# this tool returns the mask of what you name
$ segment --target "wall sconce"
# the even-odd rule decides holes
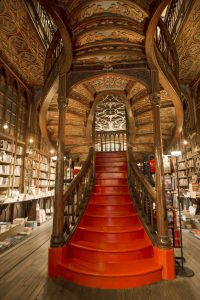
[[[6,122],[3,126],[3,127],[6,131],[8,128],[8,124]]]
[[[187,140],[183,140],[183,144],[184,146],[188,145],[188,141]]]

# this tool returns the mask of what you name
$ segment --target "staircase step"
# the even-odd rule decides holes
[[[121,151],[117,152],[97,152],[96,154],[96,158],[99,158],[106,157],[104,158],[113,157],[111,158],[116,157],[124,157],[126,158],[127,156],[125,151]]]
[[[128,193],[129,189],[128,191],[128,186],[94,186],[93,191],[93,193],[113,194],[117,194]]]
[[[99,203],[103,201],[105,201],[112,205],[114,204],[128,202],[132,202],[130,195],[131,194],[115,195],[106,195],[106,196],[103,194],[92,194],[92,197],[91,195],[90,201],[94,201]]]
[[[126,213],[135,211],[135,210],[132,203],[119,204],[109,205],[100,204],[98,203],[94,204],[90,202],[87,207],[87,212],[95,212],[107,214],[109,215],[113,213],[121,212]]]
[[[110,159],[108,160],[107,158],[107,160],[102,162],[101,160],[98,161],[97,159],[96,166],[97,167],[99,166],[104,167],[120,167],[125,166],[125,167],[127,166],[127,162],[125,161],[110,161]]]
[[[144,230],[142,226],[138,224],[134,224],[134,226],[125,226],[127,227],[121,226],[79,226],[77,230],[78,240],[92,241],[96,241],[98,236],[98,241],[109,242],[116,242],[120,240],[122,242],[128,241],[136,239],[143,238],[144,236]]]
[[[83,260],[75,259],[69,259],[59,265],[59,275],[69,280],[78,284],[98,288],[107,288],[112,289],[129,288],[134,287],[141,286],[153,283],[162,279],[162,268],[160,265],[156,264],[153,258],[146,258],[136,261],[132,262],[112,263],[89,263],[88,261],[84,262]]]
[[[127,162],[127,158],[122,156],[120,157],[109,157],[109,159],[106,157],[96,157],[95,163],[97,164],[102,163],[108,163],[108,159],[111,164],[115,162]]]
[[[96,166],[96,172],[102,172],[106,173],[109,172],[107,173],[114,172],[127,172],[127,167],[125,166],[114,167],[108,166],[109,167],[101,166]]]
[[[120,179],[127,178],[127,173],[126,171],[122,172],[104,172],[96,171],[96,179]]]
[[[106,243],[104,242],[98,243],[98,241],[94,242],[79,241],[70,243],[70,254],[73,258],[77,258],[92,262],[96,261],[101,262],[114,262],[131,261],[149,257],[151,257],[153,249],[151,244],[144,240],[135,240],[135,243],[123,243],[123,248],[121,243]]]
[[[111,216],[109,213],[109,216],[105,216],[105,214],[101,214],[98,212],[92,213],[86,212],[84,216],[83,223],[84,227],[85,225],[92,226],[102,226],[100,225],[107,226],[116,226],[120,224],[122,226],[128,226],[139,223],[139,221],[138,217],[136,213],[128,213],[130,214],[124,213],[124,214],[120,212],[120,216],[119,214],[115,214],[114,216],[113,212]]]
[[[127,179],[123,178],[125,179],[96,179],[95,184],[95,186],[127,186]]]

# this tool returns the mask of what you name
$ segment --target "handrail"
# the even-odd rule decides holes
[[[82,213],[85,206],[93,185],[95,176],[95,154],[94,149],[92,146],[89,151],[87,159],[84,164],[82,168],[78,174],[71,183],[67,189],[64,193],[63,197],[64,219],[64,229],[68,236],[67,241],[71,237],[71,233],[74,231]]]
[[[59,30],[57,30],[54,35],[50,45],[47,51],[46,55],[44,71],[44,77],[45,81],[46,81],[50,73],[56,62],[60,56],[61,53],[63,48],[63,42]]]
[[[48,48],[48,47],[52,40],[55,32],[56,30],[56,26],[51,17],[44,9],[37,0],[24,0],[25,4],[27,7],[28,11],[37,30],[46,48]]]
[[[175,45],[168,30],[165,25],[165,24],[161,19],[158,23],[155,34],[155,45],[156,45],[165,61],[172,70],[175,75],[177,80],[178,80],[179,76],[179,65],[178,56]],[[158,56],[157,59],[159,59]]]
[[[180,136],[182,130],[183,122],[183,109],[181,100],[181,96],[178,78],[178,70],[175,74],[173,70],[177,64],[175,49],[175,44],[172,48],[171,42],[173,42],[172,38],[168,38],[166,32],[170,35],[167,28],[163,33],[163,39],[166,40],[167,48],[169,45],[170,49],[167,56],[168,62],[163,54],[156,44],[156,34],[158,23],[163,25],[162,21],[159,23],[160,18],[164,10],[170,1],[168,0],[164,0],[162,1],[155,1],[156,6],[155,4],[152,8],[152,16],[149,21],[146,33],[145,48],[147,58],[149,67],[152,70],[158,70],[159,74],[159,79],[160,83],[167,92],[171,99],[175,108],[176,114],[176,126],[172,134],[172,137],[170,141],[164,148],[168,148],[172,146]],[[157,38],[157,43],[159,40]]]
[[[155,213],[154,208],[156,201],[156,192],[154,189],[147,180],[145,176],[141,173],[135,161],[134,160],[133,154],[131,149],[129,146],[128,151],[128,171],[129,187],[133,196],[134,196],[135,200],[136,207],[137,209],[141,210],[143,219],[149,229],[149,234],[154,234],[156,231]]]
[[[171,0],[169,4],[168,5],[165,16],[163,18],[166,28],[167,27],[173,41],[175,40],[182,24],[187,12],[191,5],[193,1],[189,0]]]

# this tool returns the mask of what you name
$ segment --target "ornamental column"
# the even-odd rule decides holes
[[[63,245],[63,236],[64,214],[63,194],[64,178],[64,137],[65,115],[67,105],[66,88],[66,73],[59,75],[59,80],[58,103],[58,111],[59,115],[58,132],[57,158],[56,169],[55,195],[54,206],[53,228],[51,240],[51,247],[59,247]]]
[[[164,170],[163,161],[163,150],[162,139],[160,119],[160,99],[159,95],[160,89],[158,73],[157,69],[150,69],[151,79],[151,92],[150,99],[152,107],[153,117],[154,136],[155,158],[156,185],[156,203],[157,225],[157,231],[158,235],[157,240],[158,246],[164,248],[171,248],[171,243],[168,232],[167,210],[166,209],[165,186]]]

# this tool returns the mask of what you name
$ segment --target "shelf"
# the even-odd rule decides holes
[[[8,173],[0,173],[0,176],[10,176],[10,174]]]
[[[14,151],[9,150],[2,148],[0,148],[0,151],[3,151],[14,154]]]
[[[9,188],[9,185],[0,185],[0,188]]]
[[[14,164],[12,162],[8,162],[0,160],[0,164]]]

